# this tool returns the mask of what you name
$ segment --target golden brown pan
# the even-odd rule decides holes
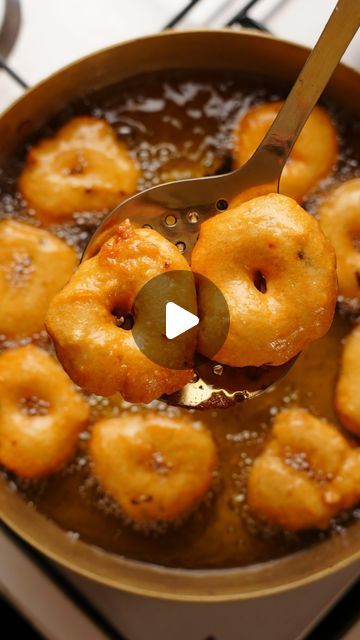
[[[259,74],[275,81],[293,82],[309,53],[305,48],[258,33],[223,30],[202,30],[187,32],[169,32],[125,43],[91,55],[55,74],[28,92],[0,117],[0,166],[4,166],[12,153],[31,132],[35,131],[66,104],[88,91],[105,86],[144,72],[165,69],[233,69],[251,74]],[[168,569],[124,559],[70,538],[66,533],[32,509],[2,480],[0,484],[0,511],[5,522],[22,537],[47,555],[75,571],[109,585],[140,594],[181,600],[204,601],[228,600],[254,597],[287,589],[331,573],[360,558],[360,522],[348,528],[344,535],[331,538],[318,545],[279,560],[239,569],[197,571]],[[327,89],[327,95],[350,113],[359,113],[360,101],[360,74],[349,68],[339,65]]]

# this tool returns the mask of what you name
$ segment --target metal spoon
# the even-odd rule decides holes
[[[124,201],[106,217],[91,239],[84,253],[83,259],[88,259],[96,254],[104,242],[113,235],[118,224],[128,218],[140,225],[150,226],[176,245],[188,259],[197,240],[200,225],[204,220],[226,209],[230,201],[239,194],[260,186],[266,186],[266,192],[278,192],[282,170],[294,144],[305,123],[347,47],[360,25],[360,0],[339,0],[326,26],[273,124],[256,151],[247,163],[237,170],[224,175],[178,181],[153,187]],[[296,358],[279,367],[265,366],[257,368],[249,367],[240,369],[224,366],[206,359],[197,367],[195,379],[178,392],[165,398],[168,403],[188,407],[205,408],[217,406],[228,406],[240,400],[257,395],[286,373]]]

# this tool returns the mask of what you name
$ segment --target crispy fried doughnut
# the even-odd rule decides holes
[[[74,118],[61,128],[54,137],[41,140],[37,145],[31,148],[28,154],[25,167],[19,179],[19,188],[24,198],[44,224],[49,224],[65,221],[71,218],[74,212],[92,211],[99,212],[112,209],[125,197],[135,192],[138,178],[138,170],[126,147],[117,137],[111,126],[104,120],[93,117],[85,116]]]
[[[323,231],[335,248],[337,259],[337,269],[339,284],[339,294],[349,298],[360,298],[360,178],[355,178],[344,183],[334,190],[322,205],[319,210],[320,225]]]
[[[294,200],[280,194],[270,194],[252,200],[209,219],[202,224],[199,239],[192,253],[191,264],[194,271],[207,277],[221,290],[229,306],[230,318],[230,327],[227,339],[214,359],[231,366],[259,366],[265,364],[280,365],[293,357],[312,341],[320,337],[328,330],[334,314],[336,295],[336,276],[334,251],[322,233],[316,220],[305,212]],[[215,327],[221,322],[211,298],[213,292],[200,282],[198,301],[201,321],[199,332],[199,351],[206,354],[206,345],[211,344],[211,337]]]
[[[334,426],[315,417],[305,410],[301,408],[281,411],[275,419],[272,433],[261,455],[255,461],[249,475],[247,501],[251,511],[263,520],[289,530],[296,530],[312,528],[324,529],[328,527],[331,519],[342,510],[350,508],[360,501],[360,450],[351,446]]]
[[[357,325],[348,335],[345,339],[343,349],[340,365],[340,370],[336,388],[335,399],[336,410],[339,417],[344,426],[360,437],[360,325]]]
[[[280,183],[280,192],[300,202],[308,192],[314,188],[318,182],[329,174],[336,163],[338,152],[337,132],[329,115],[323,108],[316,106],[310,115],[296,143],[284,168]],[[234,131],[234,146],[233,153],[235,164],[238,167],[242,165],[251,157],[270,127],[281,107],[284,102],[279,101],[271,103],[266,103],[252,107],[237,124]]]
[[[58,364],[50,355],[33,345],[28,346],[5,352],[0,356],[0,463],[17,475],[28,478],[38,478],[54,472],[71,459],[75,451],[78,436],[88,417],[89,409],[86,402],[74,388],[71,382]]]
[[[131,312],[137,294],[145,283],[159,274],[175,270],[190,271],[188,263],[175,246],[155,231],[147,228],[136,228],[127,221],[119,226],[117,234],[103,246],[97,256],[83,263],[65,288],[52,300],[46,320],[47,329],[54,341],[58,356],[66,371],[77,384],[91,392],[105,396],[120,392],[125,399],[131,402],[150,402],[165,393],[171,393],[183,387],[192,378],[193,370],[173,370],[154,364],[140,351],[130,331],[117,326],[113,312],[121,308],[121,315]],[[184,333],[181,343],[186,361],[191,362],[195,346],[193,338]]]
[[[105,489],[120,505],[124,513],[135,522],[174,521],[184,517],[196,506],[210,488],[217,462],[217,455],[215,445],[211,435],[199,422],[194,422],[189,416],[171,417],[150,411],[140,413],[123,415],[118,418],[102,420],[96,423],[93,429],[90,444],[90,453],[93,461],[96,476]]]
[[[44,329],[44,318],[51,299],[66,283],[74,271],[78,261],[77,257],[74,251],[60,239],[46,231],[14,221],[4,220],[0,222],[0,334],[12,339],[30,336]]]

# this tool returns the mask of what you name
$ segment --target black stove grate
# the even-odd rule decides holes
[[[249,0],[241,10],[237,12],[233,18],[229,20],[225,26],[241,26],[245,28],[254,28],[263,31],[268,31],[265,25],[255,20],[248,15],[253,7],[261,2],[261,0]],[[178,25],[192,10],[195,6],[200,4],[203,0],[192,0],[186,4],[184,8],[175,15],[164,27],[164,29],[172,28]]]
[[[4,57],[0,55],[0,69],[4,70],[21,88],[26,89],[27,89],[29,85],[22,79],[19,75],[6,61]]]
[[[192,0],[186,4],[184,8],[180,11],[164,26],[164,30],[172,28],[176,26],[192,9],[194,7],[199,4],[200,4],[201,0]]]

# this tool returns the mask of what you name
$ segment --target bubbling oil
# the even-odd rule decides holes
[[[56,523],[74,539],[78,538],[123,556],[161,565],[193,569],[243,566],[284,556],[311,545],[353,523],[358,512],[339,517],[327,533],[312,532],[289,534],[258,523],[250,515],[246,506],[246,480],[253,461],[260,452],[274,417],[283,407],[304,406],[315,414],[338,424],[333,407],[333,396],[342,338],[350,328],[349,314],[343,307],[328,335],[310,346],[300,357],[287,376],[257,398],[222,411],[192,412],[194,420],[201,420],[213,433],[219,452],[219,469],[211,492],[187,520],[167,527],[162,523],[139,528],[124,518],[118,506],[101,489],[95,479],[87,453],[89,430],[80,434],[77,458],[56,474],[42,481],[24,481],[9,474],[8,479],[30,504]],[[22,168],[27,147],[41,137],[53,135],[58,127],[75,115],[89,114],[106,119],[129,148],[141,168],[138,190],[169,180],[210,175],[231,171],[232,129],[237,118],[253,105],[264,101],[281,99],[286,95],[287,87],[270,84],[268,79],[243,77],[233,73],[183,72],[179,71],[142,76],[87,96],[63,110],[28,142],[11,161],[11,168],[4,168],[0,174],[0,218],[13,217],[28,224],[39,225],[34,212],[28,210],[17,189],[17,177]],[[323,181],[307,200],[306,207],[315,215],[319,203],[334,184],[360,175],[359,122],[353,122],[343,110],[327,104],[337,125],[341,147],[340,160],[335,174]],[[155,401],[148,407],[129,405],[118,397],[102,398],[90,395],[87,399],[91,409],[91,424],[101,418],[151,409],[176,417],[183,411]],[[102,217],[92,212],[75,213],[72,223],[54,226],[49,229],[77,250],[79,256]],[[51,343],[44,332],[20,343],[33,342],[51,351]],[[0,351],[15,347],[18,343],[0,337]]]

